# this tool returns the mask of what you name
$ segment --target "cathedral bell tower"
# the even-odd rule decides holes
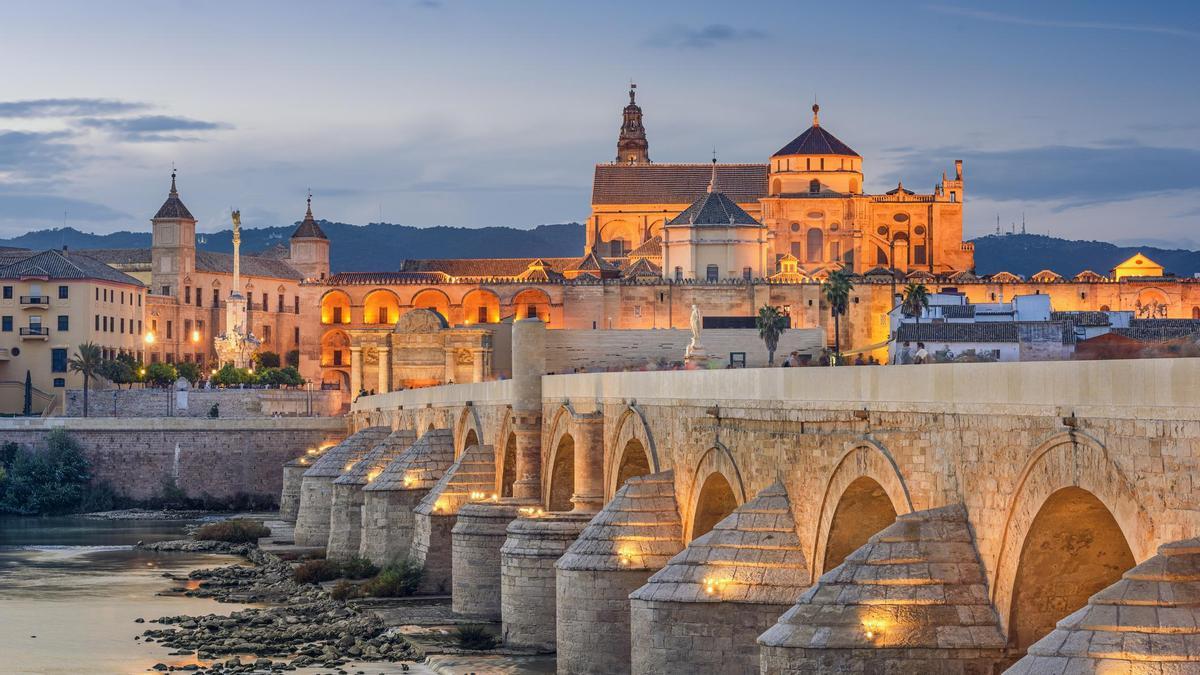
[[[629,93],[629,104],[624,108],[622,125],[617,145],[617,151],[616,164],[649,164],[648,143],[642,120],[643,112],[635,102],[636,84],[631,83]]]
[[[195,270],[195,237],[196,221],[182,201],[176,188],[176,173],[172,170],[170,191],[167,198],[151,221],[152,225],[152,250],[151,293],[177,297],[182,280]]]

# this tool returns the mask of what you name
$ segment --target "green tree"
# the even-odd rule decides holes
[[[76,354],[68,360],[68,369],[72,372],[80,373],[83,377],[84,407],[84,417],[88,417],[89,409],[89,394],[91,378],[95,375],[102,361],[101,347],[89,341],[78,345]]]
[[[253,360],[257,368],[279,368],[281,364],[279,354],[271,351],[263,351],[255,354]]]
[[[190,384],[195,385],[201,378],[201,374],[199,366],[193,362],[185,361],[177,364],[176,369],[179,376],[185,378]]]
[[[229,363],[225,363],[211,379],[214,385],[219,386],[235,386],[241,384],[246,384],[254,382],[254,375],[250,373],[247,369],[240,369],[235,367]]]
[[[766,305],[759,309],[756,319],[756,326],[763,341],[768,351],[768,364],[773,365],[774,357],[780,337],[789,324],[789,317],[783,313],[779,307]]]
[[[929,297],[928,290],[924,284],[909,283],[903,291],[901,306],[901,310],[904,316],[915,318],[918,324],[923,311],[929,307]]]
[[[300,353],[298,349],[295,349],[285,352],[285,362],[286,366],[297,367],[300,365]]]
[[[168,363],[159,362],[150,364],[146,369],[144,378],[147,383],[157,387],[164,387],[169,386],[175,382],[179,376],[177,370],[173,365]]]
[[[0,454],[0,466],[5,474],[0,511],[24,514],[53,514],[76,510],[83,499],[87,485],[91,477],[90,465],[77,442],[63,430],[57,429],[47,435],[47,449],[41,452],[31,451],[12,444],[6,444]]]
[[[124,361],[117,359],[103,361],[97,370],[97,375],[105,378],[118,385],[131,383],[135,380],[135,375],[131,366]]]
[[[822,291],[829,306],[834,321],[835,343],[834,353],[839,359],[841,354],[840,345],[840,316],[846,314],[850,299],[850,294],[853,289],[853,284],[849,273],[840,269],[832,272],[822,286]]]

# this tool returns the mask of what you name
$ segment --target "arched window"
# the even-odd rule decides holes
[[[849,184],[849,189],[850,193],[855,194],[859,193],[859,181],[855,178],[851,178]]]
[[[807,262],[821,262],[823,259],[823,232],[818,228],[810,228],[806,236]]]
[[[771,193],[776,195],[780,194],[781,190],[781,182],[779,179],[775,179],[772,183]]]
[[[809,189],[810,193],[819,193],[821,188],[820,184],[820,180],[814,179],[810,181]]]
[[[1200,320],[1200,306],[1194,306],[1192,310],[1192,318],[1195,320]]]

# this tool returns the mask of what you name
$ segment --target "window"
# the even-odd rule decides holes
[[[153,363],[158,363],[160,358],[158,353],[153,351],[150,355],[150,362]]]
[[[125,333],[125,318],[121,318],[120,321],[120,333],[123,334]]]
[[[748,281],[752,280],[752,268],[747,266],[748,267],[743,267],[742,276],[743,280]]]
[[[95,315],[94,320],[95,318],[94,325],[94,330],[98,332],[100,329],[101,315]]]
[[[709,282],[714,282],[718,280],[719,272],[718,265],[711,264],[706,266],[706,280]]]
[[[163,286],[162,287],[162,295],[167,296],[171,295],[170,294],[170,287],[169,285],[165,285]]]
[[[478,323],[488,323],[488,314],[487,307],[478,307]]]
[[[300,341],[300,331],[299,327],[294,327],[293,332],[293,342],[298,349]]]
[[[137,296],[137,305],[140,307],[142,304],[142,297],[140,293],[138,293]]]
[[[52,372],[57,373],[63,373],[67,372],[68,350],[65,348],[52,348]]]
[[[810,193],[820,193],[820,183],[818,179],[814,179],[810,181],[809,188]]]
[[[956,191],[951,191],[950,194],[950,200],[952,203],[957,201],[957,195]]]
[[[0,331],[5,332],[12,332],[13,328],[13,318],[11,315],[7,315],[0,318]]]
[[[262,295],[262,307],[264,312],[269,311],[268,294],[264,292]]]
[[[342,318],[342,307],[333,307],[333,323],[338,324],[343,323]]]
[[[125,292],[121,290],[120,295],[120,302],[122,305],[125,304]]]
[[[674,277],[675,281],[683,281],[683,271],[681,266],[676,266],[674,269]]]
[[[204,334],[204,322],[201,320],[196,320],[196,331],[198,334],[199,339],[203,340]]]
[[[298,296],[294,296],[294,314],[300,314],[300,297]]]
[[[913,246],[912,253],[913,263],[921,265],[926,264],[926,246],[923,244],[918,244]]]
[[[219,307],[220,300],[219,289],[215,288],[213,290],[212,307]]]
[[[1086,299],[1088,293],[1080,291],[1080,298],[1082,299]],[[1200,317],[1193,317],[1196,318],[1200,318]]]
[[[57,388],[65,387],[65,378],[53,378],[53,386]]]
[[[202,289],[198,286],[195,290],[196,307],[203,307],[202,300]]]
[[[532,304],[526,305],[526,318],[536,318],[537,316],[536,306]],[[639,310],[640,308],[634,308]]]
[[[65,332],[69,330],[69,315],[58,315],[57,320],[57,330],[61,332]]]
[[[187,340],[191,339],[192,327],[192,321],[189,319],[184,319],[184,328],[183,339]]]
[[[185,286],[184,289],[185,293],[185,297],[184,301],[187,305],[191,303],[191,292],[192,288],[189,286]]]
[[[277,300],[277,311],[281,313],[284,311],[284,295],[279,293]]]
[[[343,354],[341,350],[335,350],[333,353],[333,365],[338,366],[343,365]]]
[[[166,335],[167,339],[173,339],[173,321],[169,320],[166,323]]]
[[[807,262],[821,262],[823,258],[823,232],[818,228],[810,228],[806,235]]]
[[[59,285],[58,288],[58,299],[68,299],[69,287],[65,285]]]
[[[836,261],[841,261],[840,242],[831,242],[830,247],[830,256],[831,260]]]
[[[388,307],[380,307],[378,311],[378,323],[383,324],[388,324]],[[480,308],[482,309],[486,311],[486,308]],[[280,310],[282,312],[282,306]]]
[[[263,343],[271,343],[271,327],[268,325],[263,325]]]
[[[140,335],[142,334],[142,320],[138,320],[137,323],[137,334]]]
[[[13,299],[13,286],[3,286],[3,299]]]

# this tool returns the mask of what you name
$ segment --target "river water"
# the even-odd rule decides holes
[[[82,673],[144,673],[157,663],[180,666],[195,662],[194,657],[170,656],[167,648],[133,639],[149,626],[133,621],[144,617],[148,622],[163,615],[229,613],[245,606],[219,603],[209,599],[155,595],[180,584],[164,577],[164,572],[184,576],[193,569],[241,562],[232,556],[134,551],[132,545],[140,540],[148,542],[181,538],[189,521],[105,521],[78,517],[44,518],[0,517],[0,671],[6,673],[69,674]]]

